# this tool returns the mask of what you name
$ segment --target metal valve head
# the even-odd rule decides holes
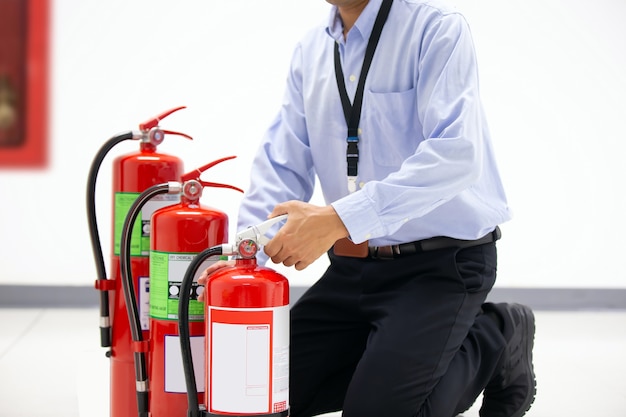
[[[186,106],[181,106],[166,111],[144,122],[139,124],[139,128],[142,134],[142,141],[150,143],[156,146],[160,145],[163,141],[166,134],[177,135],[192,140],[192,137],[184,133],[168,130],[161,129],[159,126],[159,122],[171,114],[179,110],[186,108]]]
[[[257,242],[253,239],[244,239],[239,242],[236,249],[238,254],[241,258],[248,259],[254,258],[258,252],[260,248]]]
[[[184,183],[182,187],[182,193],[187,199],[192,200],[197,200],[201,197],[203,188],[203,184],[199,181],[195,180],[191,180]]]

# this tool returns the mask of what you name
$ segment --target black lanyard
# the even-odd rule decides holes
[[[359,156],[358,143],[359,139],[358,134],[365,81],[385,22],[389,13],[391,6],[393,0],[384,0],[377,15],[370,38],[368,42],[358,84],[353,103],[351,103],[346,90],[343,71],[341,66],[338,41],[335,43],[334,58],[335,73],[344,113],[348,129],[347,140],[347,153],[346,151],[347,163],[348,186],[351,193],[356,190],[356,179],[358,172],[358,162]]]

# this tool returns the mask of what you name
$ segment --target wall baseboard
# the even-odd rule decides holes
[[[487,301],[498,302],[515,302],[525,304],[536,310],[626,310],[626,288],[611,289],[607,288],[494,288]],[[0,285],[0,308],[96,308],[99,304],[99,298],[98,291],[89,286],[50,286],[28,285]],[[304,292],[308,288],[303,286],[291,286],[290,291],[290,297],[293,304]]]

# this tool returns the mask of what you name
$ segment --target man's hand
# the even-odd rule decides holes
[[[318,206],[298,201],[289,201],[277,205],[269,216],[274,217],[284,214],[288,215],[286,224],[282,226],[274,237],[264,246],[264,250],[274,263],[281,263],[288,267],[294,265],[296,270],[303,270],[331,248],[336,241],[349,235],[347,230],[332,206]]]

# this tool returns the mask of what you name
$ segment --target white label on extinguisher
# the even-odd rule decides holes
[[[149,287],[149,277],[139,277],[138,281],[139,307],[139,315],[142,331],[149,331],[149,314],[150,310]]]
[[[164,378],[165,378],[164,387],[166,392],[177,393],[185,393],[187,392],[183,368],[182,355],[180,347],[180,337],[173,335],[166,335],[164,342],[165,355]],[[204,342],[204,336],[190,336],[190,343],[192,355],[195,378],[198,392],[204,392],[205,369]]]
[[[288,409],[289,383],[289,306],[282,306],[263,309],[233,309],[209,307],[208,320],[208,359],[207,392],[210,412],[238,413],[275,413]]]

